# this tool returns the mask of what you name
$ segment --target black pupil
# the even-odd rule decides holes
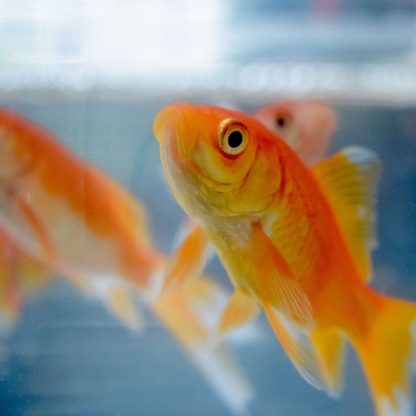
[[[240,146],[242,144],[243,140],[243,136],[241,132],[237,130],[235,131],[233,131],[228,137],[228,145],[232,148],[236,148]]]
[[[284,127],[286,123],[286,121],[284,117],[280,116],[279,115],[276,119],[276,122],[279,127]]]

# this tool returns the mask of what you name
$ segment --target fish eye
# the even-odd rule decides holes
[[[230,119],[226,119],[221,123],[219,133],[219,144],[221,148],[226,154],[231,155],[237,155],[243,152],[247,146],[249,136],[247,128],[244,124],[235,120]]]
[[[277,128],[282,129],[287,128],[290,123],[291,119],[291,117],[289,113],[280,112],[276,114],[275,119],[275,124]]]
[[[284,127],[286,123],[286,119],[282,116],[277,116],[276,120],[276,124],[280,127]]]

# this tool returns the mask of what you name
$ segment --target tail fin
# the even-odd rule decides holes
[[[410,416],[414,415],[412,400],[411,374],[415,369],[414,365],[416,341],[416,305],[411,303],[391,298],[382,297],[383,306],[381,312],[374,324],[368,337],[354,344],[361,359],[375,405],[377,416]]]

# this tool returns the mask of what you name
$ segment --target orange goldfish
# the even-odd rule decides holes
[[[334,111],[325,103],[317,101],[281,101],[262,107],[255,111],[254,116],[288,143],[296,152],[306,165],[311,166],[323,157],[329,145],[330,140],[336,127],[336,116]],[[190,279],[200,275],[206,261],[209,241],[202,229],[189,221],[185,231],[186,236],[182,245],[170,262],[169,273],[164,282],[164,288],[177,288],[184,284],[183,279]]]
[[[59,143],[53,135],[13,112],[1,108],[0,113],[0,223],[10,237],[6,242],[13,241],[13,257],[7,257],[3,268],[6,278],[15,282],[24,281],[28,284],[39,276],[30,272],[25,264],[31,257],[44,272],[48,271],[52,276],[58,273],[75,283],[84,292],[103,299],[111,311],[129,327],[137,329],[142,321],[135,300],[137,293],[174,336],[228,406],[238,414],[244,410],[252,396],[252,389],[225,347],[209,345],[211,325],[206,318],[206,307],[219,312],[224,303],[213,302],[218,298],[224,299],[226,295],[224,290],[210,278],[204,277],[200,284],[197,280],[181,293],[170,293],[160,297],[148,296],[157,279],[159,271],[165,267],[167,257],[152,246],[144,208],[133,196],[95,167],[81,160]],[[226,385],[233,386],[234,390],[226,389]]]
[[[181,206],[202,228],[213,244],[235,288],[234,293],[220,321],[222,329],[243,322],[262,308],[287,355],[306,380],[316,387],[337,395],[341,389],[343,352],[345,339],[352,344],[361,360],[373,398],[377,415],[411,415],[411,374],[414,355],[414,325],[416,321],[416,304],[378,294],[366,285],[371,275],[371,254],[375,238],[375,196],[380,168],[380,161],[371,151],[358,147],[349,147],[308,169],[291,148],[279,137],[254,118],[242,113],[211,106],[179,103],[164,107],[154,121],[154,134],[159,143],[162,166],[170,188]]]

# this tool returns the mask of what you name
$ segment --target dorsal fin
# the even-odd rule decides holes
[[[364,148],[358,147],[348,147],[316,165],[314,172],[332,207],[358,270],[364,281],[368,282],[372,276],[371,251],[376,245],[376,234],[375,230],[376,218],[375,212],[376,196],[381,165],[380,161],[374,153]]]

